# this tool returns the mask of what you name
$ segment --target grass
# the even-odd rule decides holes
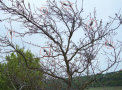
[[[122,90],[122,86],[120,87],[102,87],[90,88],[86,90]]]

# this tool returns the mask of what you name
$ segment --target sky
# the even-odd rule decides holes
[[[83,4],[84,10],[83,15],[86,16],[90,13],[93,13],[95,7],[96,11],[96,14],[98,19],[100,20],[102,19],[104,23],[108,22],[110,18],[108,17],[110,16],[114,17],[116,15],[114,14],[120,12],[118,13],[122,14],[122,0],[84,0],[84,6]],[[47,47],[44,43],[45,41],[43,37],[39,35],[33,35],[30,37],[31,36],[27,36],[23,39],[26,41],[32,41],[32,42],[37,44],[43,47]],[[34,4],[34,6],[40,8],[42,7],[46,7],[46,0],[25,0],[26,4],[27,2],[31,2],[30,3],[32,7]],[[1,23],[0,21],[0,25],[1,29],[0,27],[1,31],[0,29],[0,35],[7,35],[7,30],[5,30],[5,26],[9,28],[10,28],[8,23],[6,22]],[[21,32],[25,31],[25,29],[22,25],[21,23],[12,22],[12,26],[13,26],[12,28],[16,30]],[[30,49],[34,54],[38,56],[40,55],[40,50],[42,49],[34,47],[30,45],[26,44],[26,49]],[[117,40],[122,41],[122,33],[121,29],[122,31],[122,27],[121,25],[117,31],[118,34],[114,37],[114,40]],[[16,37],[15,39],[13,36],[13,39],[15,43],[20,45],[21,47],[23,44],[22,42],[21,44],[21,39]],[[81,33],[76,33],[74,36],[73,40],[76,41],[77,41],[77,37],[81,35]],[[0,18],[6,17],[9,15],[4,14],[3,16],[3,12],[0,11]],[[119,64],[121,65],[119,65],[117,70],[118,70],[122,69],[122,63]],[[81,1],[83,0],[78,0],[78,5],[80,9],[81,3]],[[103,61],[101,62],[102,66],[101,68],[104,68],[105,62]],[[70,0],[70,2],[75,3],[75,0]],[[59,2],[59,0],[55,0],[58,2]],[[60,1],[64,1],[66,0],[62,0]]]

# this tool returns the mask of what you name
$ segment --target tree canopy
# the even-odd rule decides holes
[[[43,78],[43,74],[42,72],[29,69],[26,65],[26,63],[21,55],[15,52],[10,53],[12,54],[6,56],[6,61],[8,62],[4,63],[1,63],[1,68],[0,66],[1,71],[0,75],[1,75],[0,81],[1,81],[0,85],[1,89],[6,90],[14,89],[25,90],[33,90],[42,88],[43,83],[42,83],[44,76]],[[30,68],[39,68],[41,67],[39,58],[35,58],[35,56],[30,52],[32,51],[26,50],[28,51],[24,51],[24,49],[20,49],[18,48],[16,49],[23,53],[24,56],[25,54],[27,61],[27,62]]]

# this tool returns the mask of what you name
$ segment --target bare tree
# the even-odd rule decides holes
[[[72,88],[72,83],[73,77],[85,75],[90,76],[88,75],[92,75],[95,77],[90,78],[81,85],[80,90],[83,90],[89,85],[96,80],[96,76],[105,72],[121,61],[121,60],[120,56],[122,47],[121,47],[117,44],[116,43],[113,47],[110,43],[105,43],[108,37],[109,38],[113,37],[112,33],[116,31],[120,26],[122,23],[122,17],[118,15],[120,14],[115,14],[115,17],[110,17],[110,22],[108,22],[104,25],[102,21],[103,20],[98,20],[96,17],[96,10],[92,13],[93,15],[89,14],[87,17],[82,16],[83,10],[83,0],[81,5],[82,5],[80,9],[78,9],[77,0],[76,0],[75,4],[71,5],[72,4],[68,1],[64,3],[62,2],[57,2],[54,0],[53,2],[49,0],[47,1],[47,5],[48,11],[42,10],[43,14],[41,16],[40,11],[40,9],[32,10],[30,4],[26,5],[25,4],[24,0],[8,0],[9,2],[9,6],[4,0],[0,0],[0,10],[6,12],[4,13],[12,15],[11,16],[11,17],[1,20],[2,21],[8,20],[8,19],[12,21],[21,22],[22,23],[24,27],[28,29],[29,30],[23,33],[22,33],[15,31],[20,37],[23,37],[29,34],[29,35],[38,34],[43,35],[48,41],[49,42],[45,42],[50,48],[52,52],[51,53],[48,57],[39,57],[41,60],[41,64],[43,67],[43,71],[47,77],[47,78],[52,77],[63,81],[68,85],[67,90],[71,90]],[[3,47],[9,47],[9,46],[13,48],[14,49],[6,52],[10,52],[15,51],[24,57],[26,62],[26,56],[25,56],[20,52],[16,50],[15,45],[11,42],[9,40],[5,35],[5,37],[1,36],[0,39],[0,46]],[[98,56],[101,55],[107,59],[104,59],[108,62],[108,66],[104,69],[100,69],[99,64],[100,66],[99,61],[102,59]],[[77,36],[73,36],[78,32],[82,32],[81,36],[79,36],[78,40],[77,38],[78,42],[77,44],[76,41],[72,39]],[[23,43],[30,44],[34,46],[40,47],[42,47],[33,43],[34,42],[23,41]],[[111,48],[112,54],[105,50],[105,45]],[[114,28],[112,28],[114,22],[117,22],[115,21],[119,21],[118,25]],[[27,62],[26,64],[28,68],[37,70],[41,70],[38,68],[30,68]],[[60,3],[62,6],[61,8],[59,5]]]

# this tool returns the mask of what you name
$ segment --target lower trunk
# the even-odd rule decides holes
[[[71,81],[69,81],[68,85],[67,90],[72,90],[71,83]]]

